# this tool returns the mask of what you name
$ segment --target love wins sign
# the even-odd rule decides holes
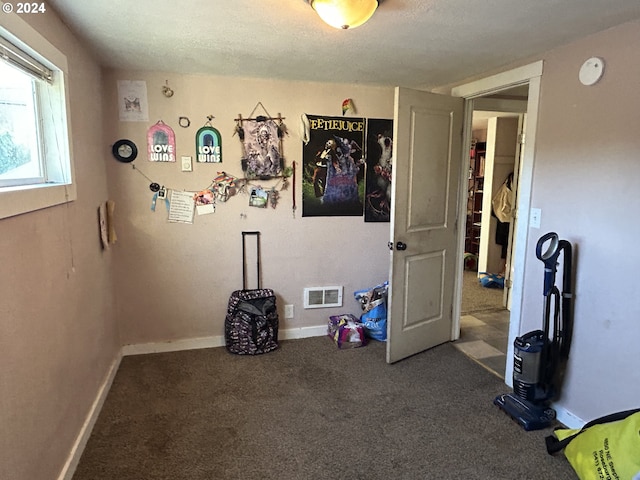
[[[147,135],[149,161],[158,162],[176,162],[176,153],[175,134],[172,128],[160,120],[156,124],[149,128]]]
[[[206,125],[199,129],[196,134],[196,156],[197,162],[204,163],[222,163],[221,148],[221,136],[218,130],[209,125]]]

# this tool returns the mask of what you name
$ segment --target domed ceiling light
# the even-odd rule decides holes
[[[317,13],[325,23],[335,28],[342,29],[350,29],[358,27],[368,21],[374,13],[378,5],[378,0],[306,0]]]

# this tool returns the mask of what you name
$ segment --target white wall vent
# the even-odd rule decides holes
[[[304,309],[321,308],[338,307],[342,306],[343,286],[326,286],[324,287],[308,287],[304,289]]]

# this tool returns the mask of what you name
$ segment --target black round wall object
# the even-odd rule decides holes
[[[114,142],[112,149],[112,153],[115,159],[121,162],[125,163],[129,163],[133,161],[137,157],[138,151],[137,147],[133,141],[126,139],[122,139]]]

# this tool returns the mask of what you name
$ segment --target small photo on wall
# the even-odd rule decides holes
[[[269,200],[269,195],[267,191],[258,187],[256,187],[251,189],[249,200],[249,205],[255,207],[266,208]]]
[[[214,192],[210,189],[206,189],[196,193],[194,196],[194,199],[197,206],[207,205],[215,203]]]

